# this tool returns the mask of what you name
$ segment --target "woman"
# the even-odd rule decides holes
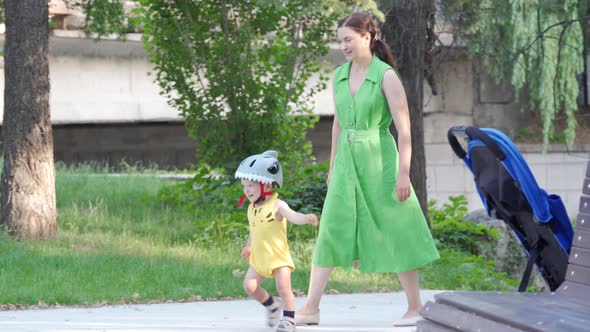
[[[393,68],[393,57],[387,45],[377,38],[375,25],[368,14],[356,12],[338,22],[338,42],[348,62],[336,69],[334,80],[334,98],[336,109],[332,130],[331,162],[328,177],[328,190],[321,218],[320,229],[313,257],[308,296],[304,305],[298,312],[296,319],[297,324],[319,324],[319,303],[333,267],[350,268],[355,260],[360,260],[360,270],[367,273],[384,272],[396,272],[407,298],[408,305],[407,312],[393,325],[400,326],[413,326],[420,318],[419,313],[422,307],[419,290],[418,268],[436,259],[439,255],[410,182],[411,143],[409,113],[404,89]],[[398,134],[399,153],[389,129],[392,119],[396,126]]]

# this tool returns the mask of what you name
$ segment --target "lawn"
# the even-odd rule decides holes
[[[157,196],[161,188],[173,184],[175,180],[161,178],[154,172],[134,172],[118,176],[105,171],[59,167],[56,176],[56,189],[58,213],[58,236],[55,240],[15,242],[5,235],[0,235],[0,308],[6,309],[33,306],[100,305],[115,303],[143,303],[167,301],[189,301],[243,298],[242,278],[249,265],[239,256],[247,234],[247,224],[244,213],[243,227],[233,228],[227,236],[215,241],[203,241],[206,225],[216,225],[223,232],[222,226],[231,216],[225,213],[214,213],[220,209],[213,202],[187,210],[164,203]],[[501,275],[494,281],[493,263],[464,253],[441,251],[442,259],[421,269],[421,287],[431,289],[501,289],[512,286]],[[394,274],[362,274],[354,268],[349,271],[336,269],[326,289],[332,293],[399,291],[400,287]],[[306,293],[314,239],[294,241],[290,244],[297,268],[293,275],[293,289],[298,296]],[[272,280],[264,284],[270,292],[276,293]],[[308,226],[290,227],[290,232],[297,232]]]

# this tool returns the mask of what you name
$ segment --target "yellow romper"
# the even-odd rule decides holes
[[[275,217],[275,205],[278,198],[278,193],[274,193],[269,200],[264,203],[260,206],[256,207],[251,203],[248,209],[248,217],[251,240],[250,260],[250,264],[255,271],[264,278],[273,278],[272,271],[278,268],[287,266],[294,272],[295,267],[291,257],[287,241],[287,220],[283,217],[282,221],[277,221]]]

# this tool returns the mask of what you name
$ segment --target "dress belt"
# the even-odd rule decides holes
[[[389,128],[376,128],[372,129],[347,129],[346,131],[346,135],[347,139],[349,142],[356,141],[363,138],[377,137],[383,135],[390,135]]]

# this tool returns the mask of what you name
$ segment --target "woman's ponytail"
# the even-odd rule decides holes
[[[388,45],[384,43],[381,39],[374,39],[371,44],[371,49],[372,53],[376,55],[378,58],[387,63],[393,68],[396,68],[395,61],[392,53],[391,50]]]

